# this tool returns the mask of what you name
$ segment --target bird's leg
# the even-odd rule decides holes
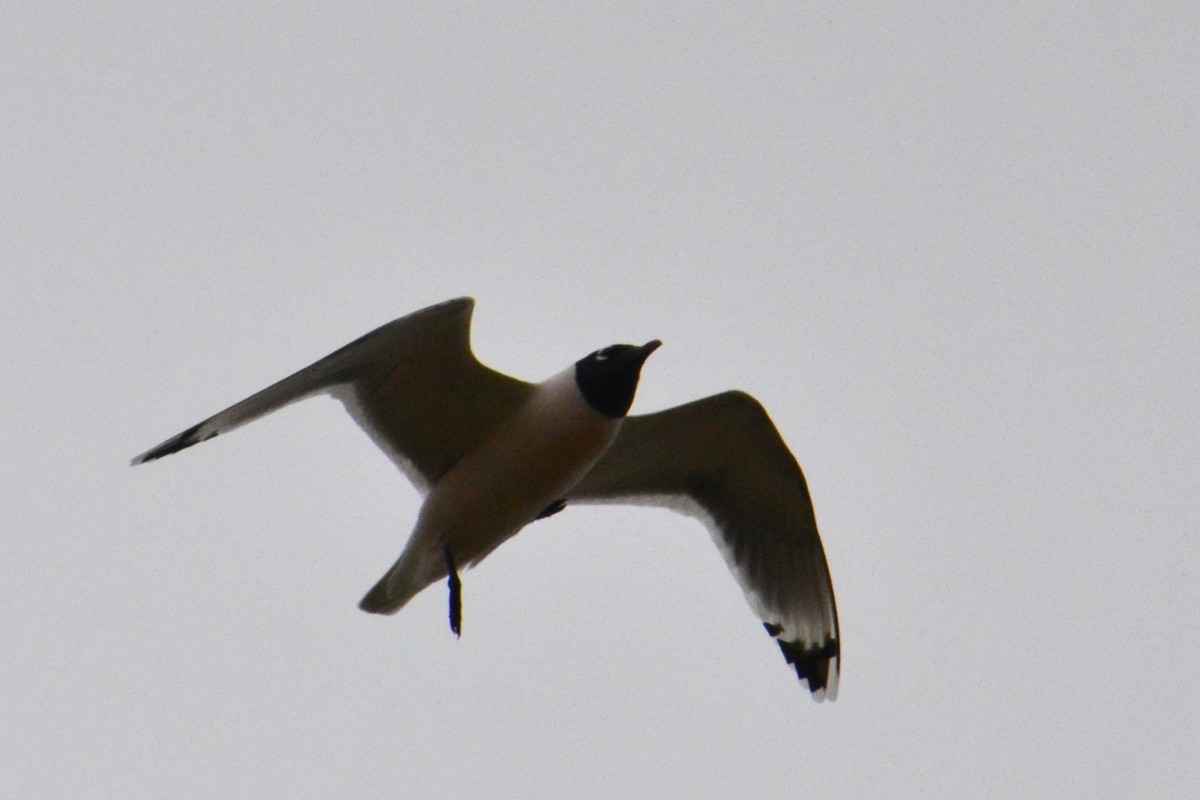
[[[457,638],[461,636],[462,602],[461,590],[462,584],[457,572],[456,565],[450,547],[447,545],[443,548],[449,575],[448,579],[449,597],[449,616],[450,628]]]

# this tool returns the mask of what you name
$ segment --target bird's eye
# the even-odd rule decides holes
[[[601,361],[606,360],[609,356],[609,348],[604,349],[596,352],[595,357],[595,361]]]

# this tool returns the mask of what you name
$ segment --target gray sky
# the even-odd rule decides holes
[[[1196,624],[1200,603],[1198,240],[1200,229],[1200,14],[1192,6],[928,7],[738,5],[593,7],[293,3],[276,5],[0,4],[0,252],[5,363],[0,552],[0,795],[15,797],[795,797],[1181,797],[1200,788]],[[161,462],[131,470],[129,457],[390,319],[462,293],[478,297],[474,347],[490,366],[533,381],[612,341],[666,341],[647,367],[634,411],[652,411],[735,386],[759,396],[807,471],[839,600],[845,656],[839,701],[816,705],[781,661],[701,526],[661,510],[580,507],[535,525],[464,576],[464,638],[449,634],[440,585],[386,620],[360,613],[355,603],[399,554],[419,498],[334,401],[318,398]]]

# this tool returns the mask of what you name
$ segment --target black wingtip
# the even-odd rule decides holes
[[[130,461],[131,465],[136,465],[155,460],[216,436],[215,432],[207,436],[200,436],[200,429],[203,424],[197,424],[151,449],[137,456]]]
[[[811,693],[819,699],[832,698],[836,690],[837,671],[840,651],[838,642],[832,638],[827,638],[824,643],[818,646],[799,641],[785,641],[778,638],[783,631],[782,626],[771,623],[764,623],[764,628],[776,641],[787,663],[793,665],[799,679],[806,682]]]

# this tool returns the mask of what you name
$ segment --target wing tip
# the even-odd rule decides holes
[[[461,296],[440,302],[414,313],[420,313],[423,311],[428,311],[432,312],[439,311],[473,311],[476,302],[474,297],[468,296]]]
[[[202,423],[194,426],[167,440],[145,452],[131,459],[130,465],[134,466],[161,458],[216,436],[218,432],[213,432],[205,436],[200,435]]]
[[[775,639],[787,663],[794,667],[797,677],[806,684],[816,702],[831,701],[836,700],[840,668],[840,644],[835,637],[827,637],[819,647],[802,640],[786,641],[778,637],[784,632],[781,625],[764,622],[764,627],[768,634]]]

